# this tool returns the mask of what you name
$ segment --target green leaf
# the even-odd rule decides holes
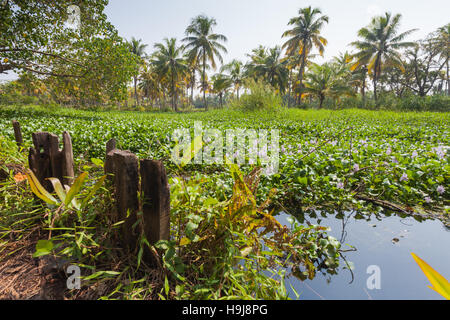
[[[423,260],[413,253],[411,253],[414,259],[430,282],[431,282],[432,286],[427,286],[432,289],[441,295],[448,300],[450,300],[450,283],[441,275],[430,266]]]
[[[104,164],[103,160],[95,158],[91,158],[91,162],[97,166],[102,167],[103,169]]]
[[[94,196],[98,189],[103,185],[105,180],[107,176],[105,175],[98,180],[89,193],[83,200],[81,206],[81,207],[85,207],[90,199]]]
[[[81,189],[88,175],[88,173],[87,172],[83,172],[83,173],[79,175],[72,185],[67,193],[64,203],[67,207],[70,203],[76,207],[76,203],[72,203],[72,201],[79,192]]]
[[[66,193],[59,179],[55,178],[47,178],[52,184],[55,191],[58,196],[63,204],[64,202],[66,197]]]
[[[179,247],[180,246],[184,246],[190,243],[191,241],[191,240],[185,237],[183,237],[180,241]]]
[[[36,245],[36,250],[32,257],[35,258],[46,255],[50,254],[54,247],[54,245],[52,241],[48,240],[39,240]]]
[[[26,175],[32,191],[34,194],[42,200],[49,204],[54,205],[58,205],[59,203],[50,193],[45,190],[45,189],[40,183],[34,174],[31,170],[27,169],[25,173],[25,175]]]

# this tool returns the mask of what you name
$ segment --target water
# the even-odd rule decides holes
[[[420,222],[411,217],[403,218],[395,215],[383,217],[379,219],[372,217],[369,221],[354,218],[354,213],[346,212],[344,219],[339,219],[334,215],[329,215],[325,217],[307,218],[311,223],[331,227],[329,234],[342,242],[342,249],[347,249],[346,243],[355,247],[357,251],[347,252],[343,254],[347,261],[351,261],[353,265],[354,280],[349,270],[344,269],[345,262],[341,259],[338,275],[325,275],[318,273],[313,280],[300,281],[292,275],[287,279],[286,285],[291,297],[295,298],[291,285],[300,295],[300,299],[374,299],[445,299],[437,293],[427,287],[430,283],[412,257],[411,251],[424,260],[444,277],[450,280],[450,231],[439,220],[427,220]],[[367,268],[372,265],[378,266],[380,270],[381,288],[369,290],[367,286],[367,280],[374,272],[367,273]],[[290,225],[287,219],[290,215],[282,213],[277,216],[277,220],[284,225]]]

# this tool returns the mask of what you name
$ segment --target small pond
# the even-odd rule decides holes
[[[347,212],[338,218],[335,214],[326,214],[317,212],[317,217],[304,217],[309,223],[330,227],[328,234],[342,242],[342,249],[349,249],[349,244],[357,250],[342,253],[352,267],[353,276],[346,266],[345,262],[342,258],[338,273],[334,275],[318,273],[313,280],[301,281],[291,275],[286,281],[286,286],[292,299],[296,298],[291,286],[300,294],[300,299],[374,299],[445,299],[434,291],[427,287],[430,283],[412,257],[410,252],[413,252],[424,260],[444,277],[450,280],[450,231],[440,220],[425,220],[420,222],[411,217],[403,218],[393,214],[379,217],[372,216],[357,219],[354,212]],[[374,272],[367,273],[367,268],[374,265],[378,266],[380,271],[380,289],[368,289],[367,280]],[[289,226],[289,214],[281,213],[276,217],[280,223]]]

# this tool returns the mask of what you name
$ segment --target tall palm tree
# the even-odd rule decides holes
[[[159,74],[166,74],[170,79],[170,89],[172,101],[172,106],[173,110],[178,111],[177,104],[177,90],[176,86],[179,79],[188,69],[187,63],[183,58],[183,46],[177,46],[175,37],[170,39],[165,38],[162,43],[156,43],[154,46],[156,50],[152,63]]]
[[[315,96],[319,99],[319,109],[323,107],[323,102],[327,96],[337,99],[344,95],[354,95],[352,88],[344,81],[345,72],[336,64],[325,63],[322,65],[314,64],[306,75],[305,78],[306,78],[304,91],[306,96],[310,95]]]
[[[140,59],[145,55],[145,48],[149,45],[143,44],[141,39],[138,40],[133,37],[129,43],[131,48],[130,51],[134,54]],[[136,74],[133,76],[134,84],[135,101],[136,105],[139,104],[137,90],[137,79],[139,72],[139,70],[137,70]]]
[[[231,62],[225,65],[221,68],[221,72],[225,72],[224,71],[229,73],[229,77],[231,80],[234,86],[234,91],[235,89],[237,97],[238,101],[240,97],[239,94],[240,88],[242,84],[245,77],[244,66],[244,64],[240,61],[234,58]]]
[[[383,16],[377,16],[372,18],[371,22],[368,26],[363,28],[358,31],[358,35],[361,40],[350,43],[359,51],[353,55],[356,59],[355,63],[351,66],[351,70],[355,70],[361,66],[366,64],[369,74],[373,78],[374,96],[377,101],[377,83],[384,66],[398,67],[403,70],[402,60],[398,50],[404,48],[414,46],[414,42],[402,42],[406,37],[417,29],[412,29],[398,34],[398,30],[400,25],[401,15],[399,14],[393,15],[387,11]]]
[[[293,26],[293,28],[284,32],[282,37],[289,37],[289,39],[284,43],[282,48],[286,50],[287,55],[290,56],[300,54],[300,59],[298,76],[299,88],[298,103],[301,103],[301,98],[303,87],[303,78],[307,60],[307,57],[310,53],[313,47],[316,47],[321,55],[323,56],[324,48],[327,44],[327,40],[320,35],[321,30],[326,22],[327,24],[329,19],[327,15],[322,15],[321,9],[309,7],[301,8],[298,13],[299,15],[291,19],[288,24]]]
[[[276,47],[267,49],[263,47],[259,47],[253,51],[255,54],[250,56],[252,62],[248,64],[249,74],[256,78],[263,78],[268,83],[279,90],[280,94],[284,92],[287,86],[288,82],[289,71],[287,67],[288,61],[281,58],[282,52],[280,46],[274,46]]]
[[[186,37],[181,41],[186,42],[185,48],[189,51],[189,55],[193,60],[194,56],[198,61],[201,61],[202,71],[202,85],[203,97],[205,108],[207,111],[206,92],[207,89],[206,76],[207,63],[209,62],[212,68],[216,70],[216,57],[223,64],[223,59],[220,52],[227,53],[226,48],[219,42],[225,42],[228,40],[224,35],[213,33],[213,28],[218,24],[214,18],[210,18],[204,15],[200,15],[194,18],[193,18],[190,24],[185,31]]]
[[[449,67],[450,45],[450,23],[449,23],[442,27],[441,27],[437,30],[435,38],[433,39],[433,43],[438,49],[439,47],[440,55],[444,60],[445,58],[446,71],[447,93],[447,95],[450,95],[450,86]]]
[[[161,96],[161,82],[158,75],[155,70],[155,66],[151,65],[142,72],[140,76],[141,80],[138,86],[144,93],[144,96],[151,100],[151,106],[153,106],[154,101]]]
[[[190,94],[190,98],[192,105],[194,102],[194,89],[196,82],[196,73],[201,71],[200,70],[200,66],[199,64],[196,56],[191,57],[188,53],[185,52],[185,60],[187,61],[188,67],[188,73],[187,78],[188,82],[188,86],[191,90]]]

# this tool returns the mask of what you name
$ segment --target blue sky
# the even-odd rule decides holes
[[[160,41],[165,37],[175,37],[181,40],[184,35],[184,31],[193,16],[204,13],[215,18],[217,22],[216,32],[226,35],[228,39],[227,46],[229,54],[224,57],[227,62],[233,58],[245,59],[245,55],[260,44],[268,46],[281,45],[285,40],[281,39],[281,34],[288,28],[287,24],[290,18],[296,15],[299,8],[311,5],[320,8],[324,14],[329,15],[329,24],[324,27],[323,35],[330,41],[324,55],[326,59],[351,48],[346,45],[355,40],[358,29],[367,25],[373,15],[389,11],[402,14],[402,30],[417,28],[421,29],[410,37],[411,41],[420,38],[449,22],[450,2],[442,0],[429,0],[425,1],[409,0],[345,0],[340,1],[326,0],[309,1],[293,0],[143,0],[110,0],[106,13],[112,22],[117,28],[122,36],[128,39],[132,36],[143,39],[144,43],[149,44],[148,51],[152,49],[153,44]]]
[[[341,52],[352,49],[346,45],[355,40],[358,29],[368,24],[372,16],[388,11],[402,14],[401,30],[419,28],[408,40],[414,40],[422,38],[439,27],[449,23],[450,2],[443,0],[429,0],[425,1],[409,0],[345,0],[340,1],[326,0],[305,1],[301,0],[142,0],[110,0],[106,13],[110,21],[116,26],[120,35],[127,39],[134,36],[150,46],[146,50],[151,51],[154,43],[159,42],[166,37],[175,37],[180,40],[184,37],[184,30],[194,16],[203,13],[215,18],[218,24],[215,31],[224,34],[228,39],[226,46],[229,52],[224,57],[226,63],[234,58],[245,60],[245,55],[260,44],[267,46],[281,45],[285,40],[281,39],[281,34],[288,28],[287,24],[290,18],[296,15],[300,7],[312,6],[321,8],[323,13],[329,16],[329,24],[324,27],[323,34],[329,42],[323,58],[327,60]],[[13,75],[0,75],[0,79],[11,79]]]

